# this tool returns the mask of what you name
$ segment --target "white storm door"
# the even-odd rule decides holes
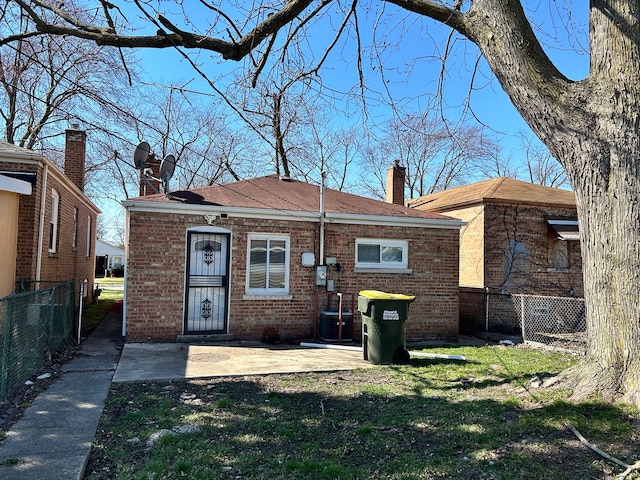
[[[186,309],[185,322],[185,334],[210,334],[227,333],[227,311],[229,284],[229,234],[188,232],[189,253],[187,261]]]

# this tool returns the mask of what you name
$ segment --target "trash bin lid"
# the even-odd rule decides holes
[[[400,300],[413,301],[415,298],[415,296],[400,294],[389,293],[375,290],[363,290],[359,292],[359,295],[370,299],[377,300]]]

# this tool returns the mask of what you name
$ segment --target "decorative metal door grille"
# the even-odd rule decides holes
[[[226,333],[227,311],[228,276],[229,250],[228,246],[229,234],[200,233],[192,232],[189,236],[189,252],[187,270],[187,304],[185,324],[185,334]]]

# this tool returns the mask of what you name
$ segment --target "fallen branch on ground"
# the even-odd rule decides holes
[[[618,480],[623,480],[631,473],[636,470],[640,470],[640,461],[636,462],[634,465],[630,465],[608,454],[597,447],[588,441],[586,439],[573,425],[567,422],[566,425],[576,436],[580,441],[582,443],[593,451],[610,461],[617,464],[627,470],[618,476]]]

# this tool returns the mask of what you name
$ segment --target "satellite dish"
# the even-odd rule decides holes
[[[160,168],[160,178],[166,185],[171,178],[174,172],[175,168],[175,158],[173,154],[169,154],[162,160]]]
[[[146,161],[151,151],[149,143],[142,141],[136,148],[134,155],[134,164],[137,169],[142,169],[146,166]]]

